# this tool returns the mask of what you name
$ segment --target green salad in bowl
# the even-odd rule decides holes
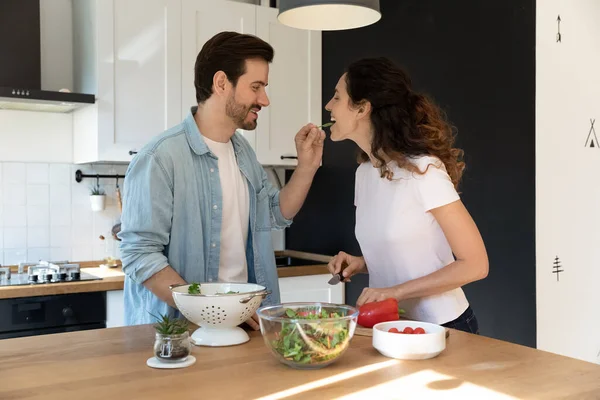
[[[260,320],[261,331],[266,345],[279,361],[291,367],[301,369],[315,369],[324,367],[338,360],[349,346],[357,323],[358,310],[350,306],[325,303],[287,303],[279,305],[260,308],[257,312]]]

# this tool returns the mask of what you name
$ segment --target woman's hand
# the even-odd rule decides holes
[[[370,288],[366,287],[368,288],[364,288],[356,303],[356,306],[359,307],[367,303],[381,301],[385,300],[389,298],[395,298],[397,289],[395,287],[383,288]]]
[[[339,252],[338,255],[334,256],[329,263],[328,266],[329,271],[334,275],[342,272],[343,282],[350,282],[349,278],[358,273],[362,272],[366,269],[366,265],[364,257],[359,257],[350,255],[344,252]]]

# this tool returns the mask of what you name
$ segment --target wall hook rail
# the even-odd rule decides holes
[[[83,174],[81,170],[77,170],[75,174],[75,179],[79,184],[83,179],[88,178],[93,178],[99,180],[100,178],[117,179],[117,183],[119,178],[120,179],[121,179],[125,177],[124,175],[120,175],[116,174],[116,175],[94,174]]]

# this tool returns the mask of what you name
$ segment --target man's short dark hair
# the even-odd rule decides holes
[[[213,37],[205,43],[197,57],[194,70],[195,77],[194,81],[196,92],[196,99],[199,105],[207,100],[212,94],[213,76],[218,71],[223,71],[235,87],[240,76],[246,72],[245,61],[248,59],[259,58],[264,60],[269,63],[273,61],[274,51],[270,44],[255,36],[247,34],[242,34],[235,32],[221,32]]]

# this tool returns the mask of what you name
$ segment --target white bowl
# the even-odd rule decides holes
[[[379,323],[373,327],[373,335],[372,339],[373,347],[379,351],[384,356],[396,359],[409,360],[416,360],[429,359],[435,357],[441,353],[446,347],[445,328],[439,325],[425,322],[415,321],[403,321],[395,321]],[[414,329],[420,327],[425,330],[426,334],[401,334],[388,332],[390,328],[395,328],[402,332],[406,327],[410,327]]]
[[[200,283],[201,294],[188,294],[190,284],[174,285],[170,287],[175,304],[181,313],[191,322],[201,327],[191,335],[193,343],[197,345],[210,346],[229,346],[243,343],[249,341],[249,336],[239,325],[251,318],[259,307],[263,299],[270,293],[264,286],[248,283]],[[231,291],[237,293],[227,294]]]

